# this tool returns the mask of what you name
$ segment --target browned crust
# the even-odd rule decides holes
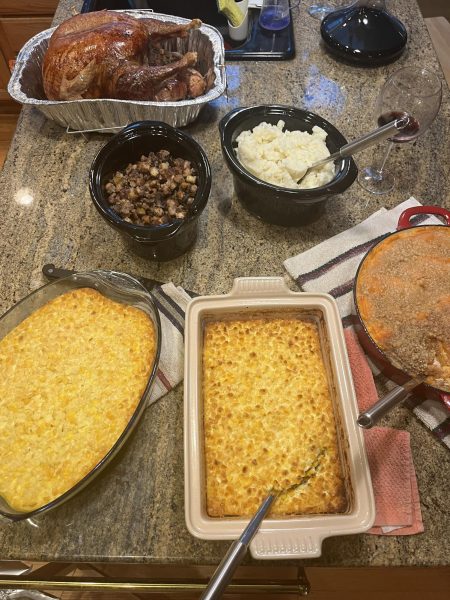
[[[94,468],[112,447],[126,427],[138,404],[146,387],[156,353],[156,339],[153,324],[148,316],[139,309],[112,301],[93,289],[83,288],[63,294],[37,310],[0,341],[0,415],[0,493],[13,508],[22,511],[34,510],[55,499],[72,487]]]
[[[291,515],[345,512],[348,505],[340,462],[333,408],[321,348],[317,325],[310,321],[298,319],[261,318],[207,323],[205,327],[203,346],[203,390],[207,512],[212,517],[252,515],[272,486],[284,488],[296,482],[320,458],[318,468],[306,484],[281,496],[272,511],[272,515]]]
[[[438,226],[424,226],[399,231],[378,244],[366,257],[358,275],[356,291],[357,304],[362,319],[370,335],[395,366],[418,378],[425,377],[428,384],[444,389],[450,388],[450,228]]]

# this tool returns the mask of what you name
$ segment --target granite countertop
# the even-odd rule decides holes
[[[449,91],[444,81],[442,109],[429,131],[414,144],[404,144],[394,150],[391,162],[397,177],[396,190],[382,197],[371,196],[355,183],[347,192],[329,202],[325,215],[309,226],[294,228],[273,227],[252,217],[236,202],[230,175],[222,159],[217,126],[219,119],[234,107],[277,102],[316,111],[337,126],[349,140],[375,126],[374,102],[378,91],[388,75],[406,64],[423,64],[442,74],[416,1],[398,0],[393,8],[408,27],[410,37],[406,53],[394,64],[376,69],[364,69],[341,64],[325,53],[319,42],[319,22],[308,16],[304,4],[295,13],[296,59],[282,62],[235,62],[227,64],[228,93],[206,107],[187,131],[202,144],[212,164],[213,184],[209,203],[201,217],[198,241],[192,251],[169,263],[155,263],[131,254],[117,234],[97,215],[88,192],[88,170],[93,158],[109,136],[99,134],[69,135],[34,108],[24,107],[0,180],[0,195],[3,211],[0,240],[0,308],[2,312],[44,282],[41,270],[45,262],[80,270],[100,267],[116,269],[182,285],[203,294],[228,292],[235,276],[268,275],[285,276],[282,261],[361,221],[383,206],[391,208],[413,194],[420,202],[450,207],[450,114]],[[42,561],[114,561],[191,564],[217,564],[229,543],[195,540],[186,529],[184,521],[182,390],[182,385],[150,407],[123,452],[92,484],[65,505],[30,522],[0,523],[0,558]],[[418,479],[425,531],[422,535],[398,537],[358,535],[324,540],[322,556],[303,564],[335,566],[445,565],[450,555],[448,496],[449,453],[406,408],[397,408],[383,423],[410,431],[413,456]],[[73,7],[80,9],[82,0],[62,0],[56,15],[56,23],[69,16]],[[378,151],[371,149],[358,156],[361,165]]]

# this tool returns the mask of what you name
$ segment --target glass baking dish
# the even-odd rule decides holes
[[[241,318],[256,318],[265,315],[289,318],[293,316],[315,321],[318,326],[322,356],[326,371],[336,426],[339,455],[346,488],[347,508],[343,513],[296,515],[269,518],[265,520],[250,546],[251,555],[256,559],[293,558],[310,558],[320,556],[322,540],[327,537],[365,532],[372,526],[375,516],[375,507],[370,475],[362,433],[356,422],[358,410],[341,323],[335,300],[327,294],[296,293],[289,291],[282,278],[236,278],[231,293],[223,296],[197,297],[189,303],[186,314],[185,349],[185,376],[184,399],[185,515],[187,527],[191,534],[201,539],[236,539],[248,523],[248,519],[235,517],[210,517],[206,510],[206,499],[202,393],[202,351],[204,327],[208,321]]]
[[[94,467],[91,471],[66,492],[40,508],[31,511],[21,512],[14,509],[0,496],[0,516],[15,521],[29,518],[47,511],[58,506],[71,498],[93,480],[101,471],[119,452],[138,423],[146,407],[158,368],[161,344],[161,328],[159,314],[151,295],[137,280],[127,274],[111,271],[100,270],[73,274],[69,276],[47,284],[31,293],[5,313],[0,319],[0,339],[2,339],[25,319],[38,309],[55,298],[74,289],[88,287],[93,288],[111,300],[138,308],[146,313],[153,322],[156,338],[156,353],[154,363],[144,392],[135,410],[123,432],[107,453]]]

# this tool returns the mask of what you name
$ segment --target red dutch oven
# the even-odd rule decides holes
[[[442,217],[445,222],[441,225],[419,225],[424,228],[449,227],[448,232],[450,236],[450,212],[442,207],[430,206],[410,207],[401,214],[396,231],[388,234],[368,251],[359,266],[355,279],[353,290],[354,305],[356,313],[355,328],[359,340],[366,353],[380,369],[382,373],[399,385],[381,399],[372,407],[358,417],[358,424],[363,427],[370,428],[385,414],[393,407],[401,402],[413,391],[415,395],[442,400],[450,410],[450,394],[446,391],[424,383],[411,377],[408,373],[393,365],[388,357],[369,333],[359,308],[357,295],[358,279],[363,265],[378,245],[382,243],[389,237],[401,236],[403,231],[414,227],[410,220],[416,215],[432,215]]]

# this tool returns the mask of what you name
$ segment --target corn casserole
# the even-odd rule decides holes
[[[31,511],[44,506],[71,488],[93,469],[109,451],[125,429],[139,402],[147,385],[156,353],[156,335],[152,320],[140,309],[113,301],[91,288],[81,288],[66,293],[52,300],[34,312],[0,341],[0,368],[2,375],[0,382],[0,495],[17,511]]]
[[[262,500],[272,488],[284,489],[301,480],[303,484],[279,496],[271,514],[286,515],[339,513],[346,511],[348,505],[340,460],[333,406],[321,346],[318,324],[313,319],[265,317],[261,318],[211,321],[205,324],[203,347],[203,392],[206,480],[206,509],[210,517],[248,516],[254,513]]]

